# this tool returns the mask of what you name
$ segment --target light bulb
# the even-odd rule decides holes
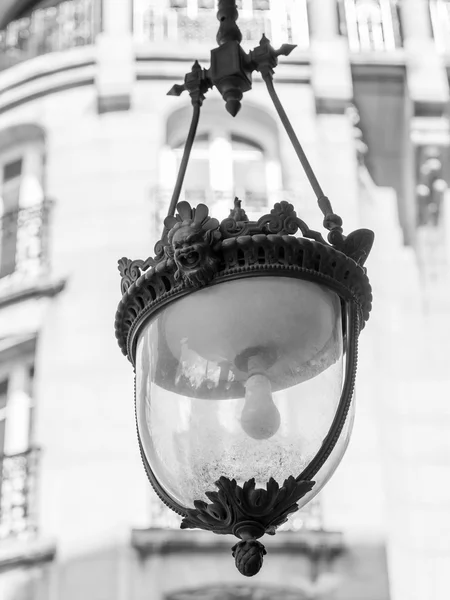
[[[241,416],[241,426],[248,436],[258,440],[268,439],[274,435],[278,430],[280,425],[280,414],[273,401],[270,379],[261,370],[261,360],[258,356],[254,356],[249,359],[249,376],[245,385],[246,390],[244,407]]]

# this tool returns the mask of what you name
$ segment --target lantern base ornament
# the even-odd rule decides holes
[[[253,478],[240,487],[235,481],[222,476],[216,483],[217,491],[205,493],[211,504],[201,501],[194,502],[195,509],[187,509],[187,516],[182,520],[181,529],[198,528],[221,534],[232,534],[243,540],[232,548],[237,568],[244,576],[252,576],[258,573],[261,568],[266,551],[264,545],[256,540],[265,534],[274,535],[278,527],[287,521],[289,515],[298,510],[298,501],[306,495],[313,488],[315,481],[298,481],[293,477],[289,477],[281,487],[272,477],[267,484],[267,489],[257,489]]]

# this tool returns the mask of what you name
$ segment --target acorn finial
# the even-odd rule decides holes
[[[249,577],[256,575],[261,569],[263,562],[263,556],[267,554],[264,545],[255,539],[251,540],[241,541],[232,548],[232,554],[235,559],[236,566],[242,575]]]

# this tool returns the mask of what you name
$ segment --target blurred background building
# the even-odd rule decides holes
[[[240,22],[246,50],[257,44],[263,30],[274,44],[295,43],[298,48],[280,63],[276,77],[279,93],[325,189],[349,231],[363,225],[376,231],[376,245],[367,264],[375,295],[372,319],[363,333],[354,434],[344,461],[317,501],[293,518],[269,544],[264,569],[249,581],[237,573],[230,554],[231,540],[199,531],[178,531],[179,519],[165,510],[152,492],[142,468],[135,436],[132,369],[118,350],[113,333],[114,314],[120,295],[117,259],[149,257],[159,236],[186,134],[191,110],[188,97],[166,97],[172,83],[180,83],[196,57],[207,67],[217,28],[215,0],[0,0],[0,438],[0,600],[426,600],[445,600],[450,594],[450,305],[449,260],[450,210],[448,204],[449,138],[450,0],[240,0]],[[212,214],[224,219],[237,193],[250,216],[265,213],[277,200],[288,199],[313,229],[322,227],[315,199],[257,75],[253,92],[246,95],[242,112],[232,120],[216,91],[208,94],[183,194],[191,202],[208,201]]]

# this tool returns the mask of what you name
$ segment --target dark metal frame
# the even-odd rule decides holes
[[[196,527],[222,534],[233,534],[242,540],[233,549],[236,565],[242,574],[252,576],[260,570],[265,549],[257,539],[266,533],[271,534],[298,508],[298,503],[315,485],[313,479],[331,454],[341,434],[351,404],[356,372],[358,336],[371,310],[372,293],[364,265],[372,247],[374,236],[372,230],[360,229],[344,237],[341,218],[333,212],[330,201],[324,194],[290,123],[273,86],[273,71],[279,55],[290,53],[294,47],[286,45],[275,51],[264,36],[259,46],[247,55],[240,46],[241,37],[236,22],[237,16],[236,3],[232,0],[219,0],[218,17],[221,23],[217,39],[220,47],[212,52],[211,67],[207,72],[196,61],[183,86],[174,86],[169,94],[179,95],[187,89],[193,103],[193,116],[178,176],[161,239],[155,246],[155,257],[142,260],[120,259],[119,264],[123,297],[116,315],[116,336],[122,351],[135,366],[137,341],[143,330],[159,311],[168,304],[202,288],[244,278],[274,276],[306,280],[329,288],[341,298],[346,358],[345,377],[340,399],[334,418],[318,452],[300,475],[289,477],[281,486],[271,478],[266,490],[256,488],[253,478],[242,486],[222,476],[216,483],[217,491],[204,491],[211,502],[196,501],[193,508],[181,506],[160,485],[146,457],[138,429],[139,446],[146,473],[159,498],[169,507],[184,518],[182,528]],[[200,109],[208,89],[214,85],[219,89],[232,116],[237,115],[243,93],[251,88],[251,74],[255,69],[261,73],[271,98],[315,193],[324,217],[324,226],[329,232],[327,241],[298,217],[292,205],[285,201],[276,204],[271,212],[255,222],[249,221],[237,198],[228,218],[221,222],[209,216],[209,209],[203,203],[193,208],[186,202],[178,202],[200,116]],[[303,237],[294,237],[299,231]]]

